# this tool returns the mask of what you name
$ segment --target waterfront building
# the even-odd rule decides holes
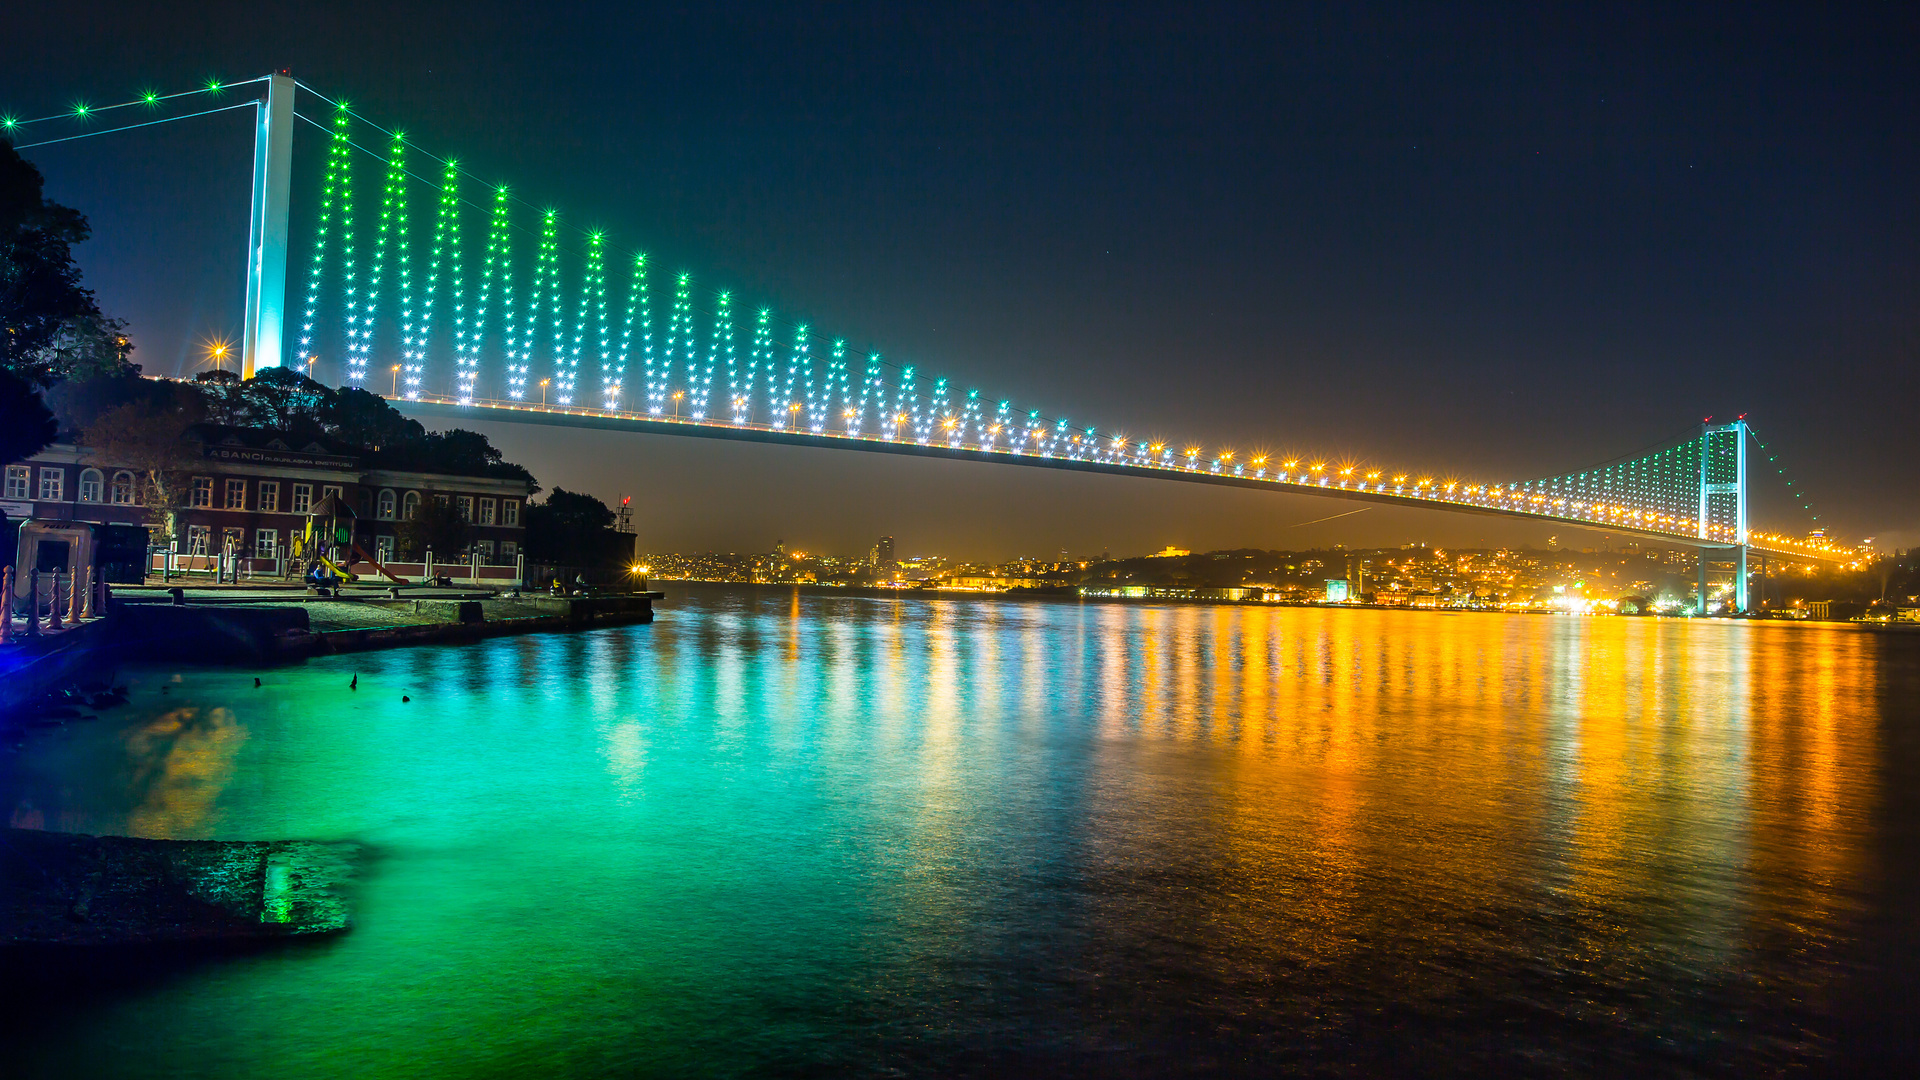
[[[512,565],[524,549],[525,509],[532,484],[528,480],[398,468],[392,461],[370,462],[375,455],[329,440],[307,440],[295,445],[277,430],[198,425],[188,432],[199,459],[179,472],[183,490],[177,550],[186,555],[215,555],[231,548],[242,557],[277,561],[288,556],[293,538],[304,530],[310,509],[334,495],[356,511],[356,542],[382,562],[396,557],[399,528],[430,498],[456,507],[470,525],[468,550],[436,553],[445,561],[466,561],[476,553],[484,565]],[[67,520],[140,526],[154,531],[158,523],[143,502],[137,471],[125,462],[106,461],[88,447],[58,441],[32,457],[5,465],[0,507],[9,520]]]

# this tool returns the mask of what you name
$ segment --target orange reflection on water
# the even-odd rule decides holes
[[[133,835],[165,838],[205,836],[213,824],[218,800],[233,779],[237,759],[250,734],[227,707],[171,709],[125,732],[126,761],[132,773],[129,787],[138,800],[128,813],[128,831]]]
[[[1189,914],[1253,953],[1330,958],[1387,936],[1446,952],[1450,921],[1488,927],[1543,911],[1573,929],[1542,962],[1607,971],[1631,984],[1674,965],[1691,971],[1724,964],[1757,924],[1788,926],[1820,921],[1852,894],[1864,869],[1863,821],[1874,803],[1874,643],[1860,634],[1798,627],[1662,621],[1163,606],[1086,612],[1102,647],[1085,655],[1056,641],[1027,643],[1029,706],[1043,709],[1036,683],[1056,694],[1084,674],[1099,696],[1098,729],[1107,740],[1158,738],[1216,746],[1215,776],[1179,795],[1181,813],[1209,813],[1211,828],[1126,837],[1168,867],[1188,866],[1217,887],[1195,893]],[[1135,771],[1130,780],[1100,787],[1114,818],[1136,826],[1171,816],[1146,810],[1151,771]]]

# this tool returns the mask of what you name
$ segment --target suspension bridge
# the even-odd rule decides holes
[[[1284,458],[1192,443],[1144,440],[1044,413],[878,355],[852,356],[845,340],[744,307],[729,291],[698,288],[688,272],[659,277],[647,254],[618,247],[603,232],[568,228],[557,213],[416,144],[284,73],[96,107],[84,104],[33,121],[0,116],[0,131],[21,150],[239,109],[255,110],[255,138],[242,359],[244,378],[282,365],[391,395],[396,406],[423,418],[487,419],[915,454],[1197,482],[1560,523],[1701,549],[1702,604],[1709,565],[1727,567],[1734,606],[1747,609],[1748,555],[1846,562],[1861,552],[1817,533],[1757,529],[1749,519],[1750,474],[1779,463],[1744,418],[1694,426],[1668,441],[1570,474],[1522,479],[1475,478],[1374,467],[1349,459]],[[295,132],[310,132],[325,144],[310,237],[290,236]]]

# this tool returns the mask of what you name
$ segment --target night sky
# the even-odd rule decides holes
[[[1509,480],[1571,471],[1679,434],[1705,416],[1747,413],[1834,531],[1886,545],[1920,543],[1920,419],[1915,24],[1909,7],[1765,12],[1750,8],[1341,5],[959,7],[937,16],[919,5],[537,5],[463,4],[424,14],[402,5],[28,3],[1,14],[0,109],[26,116],[283,68],[416,140],[702,282],[996,397],[1107,429]],[[1464,516],[1382,509],[1308,526],[1353,504],[1150,481],[833,451],[476,424],[548,486],[641,497],[643,544],[657,550],[802,548],[854,554],[890,532],[903,552],[982,557],[1321,544],[1540,542],[1552,531]],[[131,321],[140,362],[157,374],[192,370],[206,338],[240,332],[251,142],[248,112],[26,152],[49,178],[49,195],[87,212],[97,231],[80,256],[105,308]],[[1768,488],[1759,525],[1807,528]],[[296,205],[292,278],[300,281],[312,226]]]

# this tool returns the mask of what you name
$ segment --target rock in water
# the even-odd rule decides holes
[[[0,941],[19,943],[102,944],[279,937],[343,931],[351,924],[347,890],[359,855],[355,845],[296,841],[185,841],[91,836],[8,829],[0,832]]]

